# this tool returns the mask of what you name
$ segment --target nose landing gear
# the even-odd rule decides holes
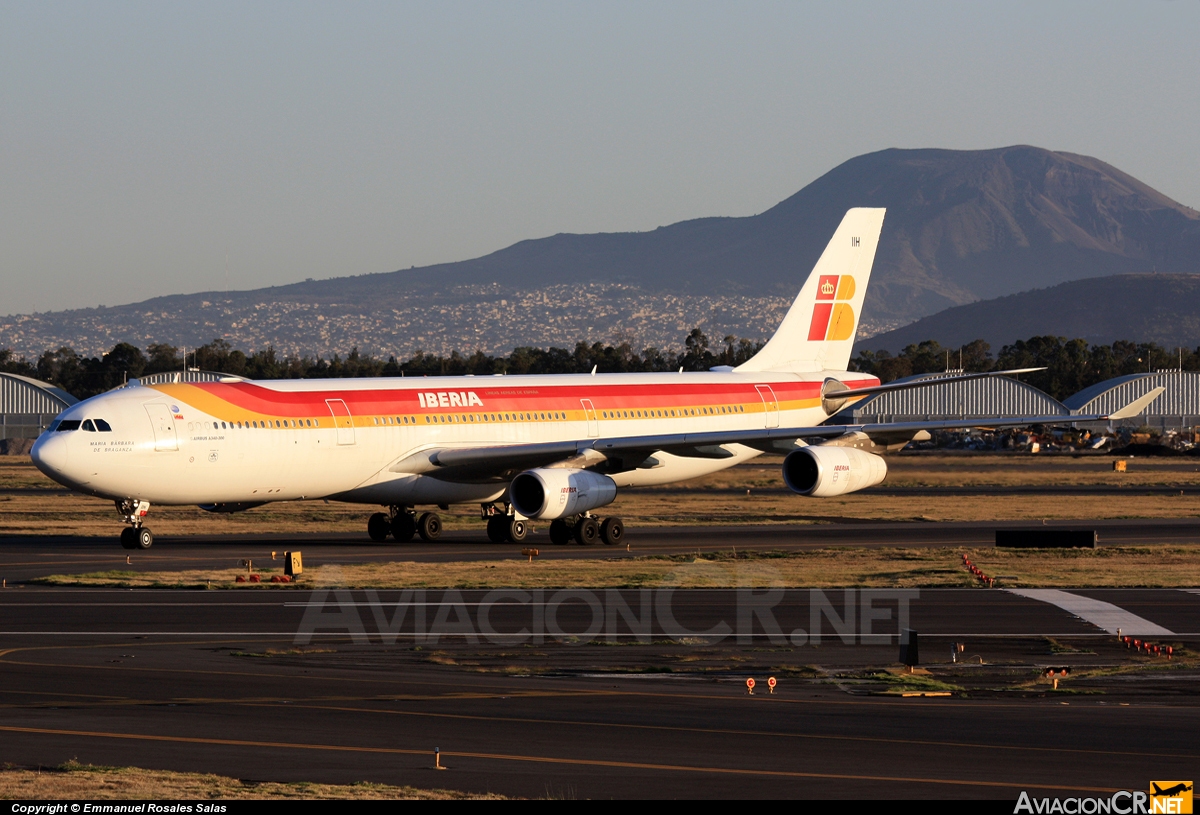
[[[124,522],[129,525],[121,531],[120,539],[122,547],[126,549],[147,549],[151,547],[154,539],[151,530],[142,524],[150,506],[149,502],[135,499],[125,499],[115,502],[117,510],[121,515]]]

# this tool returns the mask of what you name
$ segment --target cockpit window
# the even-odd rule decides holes
[[[57,429],[58,432],[78,430],[81,424],[81,420],[62,420]]]
[[[47,430],[47,432],[55,432],[58,428],[62,420],[53,420]]]
[[[98,431],[105,432],[112,432],[112,429],[108,422],[102,419],[95,419],[95,424]]]
[[[88,432],[95,432],[96,430],[92,420],[88,419],[83,421],[81,429]]]

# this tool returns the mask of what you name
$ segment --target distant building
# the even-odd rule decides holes
[[[79,401],[69,393],[42,381],[9,373],[0,373],[0,439],[34,439],[63,410]]]
[[[877,394],[846,408],[831,419],[832,423],[850,424],[961,419],[983,419],[1013,416],[1061,416],[1067,421],[1070,413],[1067,407],[1039,389],[1009,377],[990,377],[927,386]],[[955,373],[923,374],[896,380],[900,382],[932,381],[956,374]]]
[[[1166,391],[1153,402],[1142,415],[1115,423],[1126,426],[1147,426],[1161,430],[1185,428],[1200,425],[1200,373],[1185,371],[1162,371],[1155,373],[1128,375],[1104,381],[1083,390],[1065,400],[1065,405],[1074,414],[1111,413],[1157,387],[1165,387]]]
[[[1059,416],[1063,424],[1071,423],[1071,416],[1112,413],[1159,386],[1167,390],[1139,416],[1113,423],[1122,426],[1145,426],[1165,430],[1200,426],[1200,372],[1165,371],[1119,377],[1096,384],[1060,402],[1035,387],[1008,377],[995,377],[926,386],[872,396],[836,414],[829,422],[843,424],[941,420],[1033,416]],[[915,375],[898,381],[935,381],[954,373]]]

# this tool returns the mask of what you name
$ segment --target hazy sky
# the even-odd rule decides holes
[[[65,3],[0,0],[0,314],[130,302],[161,294],[216,290],[234,289],[374,272],[474,257],[523,239],[565,232],[644,230],[696,216],[753,214],[768,208],[849,157],[888,147],[985,148],[1024,143],[1100,157],[1188,205],[1200,207],[1200,6],[1199,2],[873,3],[424,2],[418,3]]]

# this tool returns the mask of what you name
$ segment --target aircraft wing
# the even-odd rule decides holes
[[[504,480],[528,468],[550,466],[587,468],[602,465],[609,473],[635,469],[658,451],[686,457],[725,458],[734,455],[723,447],[737,443],[765,451],[784,451],[795,447],[800,439],[817,439],[816,444],[852,444],[877,449],[898,449],[924,431],[980,427],[1003,427],[1117,420],[1139,415],[1166,390],[1161,386],[1110,414],[1029,416],[867,424],[769,428],[588,439],[484,447],[432,448],[411,455],[389,467],[392,472],[426,474],[450,480]]]

